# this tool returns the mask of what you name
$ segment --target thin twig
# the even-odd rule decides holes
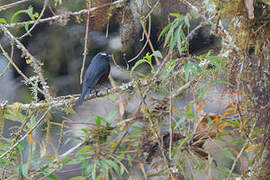
[[[129,60],[128,59],[128,63],[129,63],[135,60],[139,57],[146,47],[148,43],[148,42],[146,39],[146,41],[143,47],[140,51],[136,56]],[[151,21],[149,21],[148,32],[147,38],[148,40],[149,39],[151,32]]]
[[[50,0],[44,0],[44,4],[40,14],[38,18],[33,25],[25,34],[18,38],[19,39],[21,39],[30,34],[31,32],[39,22],[44,13],[49,1]]]
[[[172,150],[173,138],[173,134],[172,119],[172,85],[170,82],[170,97],[169,112],[169,124],[170,128],[169,126],[170,131],[170,135],[169,150],[169,155],[171,161],[172,155]]]
[[[127,1],[128,0],[119,0],[111,3],[107,3],[103,5],[96,7],[91,8],[90,10],[86,9],[85,9],[78,11],[75,12],[62,14],[46,18],[42,19],[39,20],[39,23],[47,22],[52,21],[59,20],[57,19],[69,18],[71,16],[75,16],[79,15],[86,14],[89,12],[92,12],[98,9],[104,8],[104,7],[112,5],[117,5]],[[20,22],[16,23],[6,24],[4,25],[6,28],[24,26],[26,24],[33,24],[36,22],[34,21],[23,21],[25,22]]]
[[[26,2],[30,0],[22,0],[20,1],[19,1],[12,3],[6,5],[0,6],[0,10],[4,10],[12,7],[20,4]]]
[[[82,84],[83,80],[83,74],[85,66],[85,63],[86,57],[88,53],[88,37],[90,17],[91,1],[92,0],[88,0],[87,3],[87,7],[88,9],[87,18],[85,32],[84,50],[83,55],[83,59],[82,66],[80,74],[80,84]]]
[[[148,33],[150,33],[151,32],[147,32],[145,25],[145,24],[142,20],[140,21],[143,28],[143,31],[146,37],[147,37],[147,41],[149,45],[152,52],[152,54],[155,50],[149,36],[148,37]],[[160,65],[160,63],[157,57],[155,55],[155,58],[157,65]],[[151,23],[151,16],[149,16],[149,19],[148,17],[149,20],[150,25]]]
[[[41,117],[33,127],[20,139],[7,151],[0,156],[0,159],[4,157],[9,153],[21,142],[30,134],[38,127],[36,126],[39,126],[42,121],[50,110],[51,108],[50,106],[43,114]]]

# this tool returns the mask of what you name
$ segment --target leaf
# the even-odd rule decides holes
[[[161,37],[164,33],[165,33],[172,24],[173,23],[170,23],[164,27],[160,34],[158,38],[159,41]]]
[[[47,178],[54,180],[58,180],[58,178],[52,174],[48,174],[50,175],[47,175]]]
[[[130,72],[130,73],[131,78],[134,71],[140,64],[144,63],[148,63],[149,65],[149,62],[147,60],[143,59],[136,62],[136,63],[132,68]]]
[[[80,180],[85,178],[82,176],[75,176],[77,177],[73,177],[68,180]]]
[[[95,162],[92,169],[92,180],[95,180],[96,178],[96,162]]]
[[[4,18],[0,18],[0,23],[8,24],[7,23],[7,22]]]
[[[104,119],[102,117],[98,116],[96,118],[96,124],[97,126],[101,126],[102,122]]]
[[[187,141],[191,136],[191,134],[187,134],[186,136],[181,142],[179,146],[180,149]]]
[[[171,53],[175,46],[178,40],[179,41],[180,40],[177,33],[175,33],[172,37],[170,42],[169,49],[169,53]]]
[[[184,16],[185,25],[189,28],[190,26],[189,18],[189,14],[188,14]]]
[[[186,63],[184,66],[185,77],[185,81],[188,82],[189,76],[189,72],[190,66],[189,68],[189,63]]]
[[[82,161],[82,174],[83,176],[87,176],[88,174],[86,170],[89,165],[88,159],[86,159]],[[90,168],[87,169],[90,169],[92,168],[92,164],[90,164]]]
[[[160,51],[154,51],[152,54],[152,56],[159,57],[159,58],[163,58],[163,57]]]
[[[230,83],[226,81],[220,80],[211,80],[212,83],[218,84],[222,84],[227,85],[233,87],[233,84]]]
[[[87,151],[91,151],[92,147],[91,149],[91,146],[88,146],[81,148],[77,154],[75,155],[78,156],[84,152]]]
[[[164,46],[162,47],[166,47],[166,45],[167,45],[170,38],[173,34],[174,30],[174,26],[172,26],[168,32],[168,33],[165,39]]]
[[[168,15],[178,18],[180,17],[183,16],[178,13],[171,13]]]
[[[120,170],[120,169],[117,163],[111,160],[103,160],[111,167],[113,167],[118,173]]]

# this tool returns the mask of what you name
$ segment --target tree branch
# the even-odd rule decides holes
[[[114,2],[105,4],[101,6],[90,8],[90,10],[85,9],[75,12],[62,14],[46,18],[42,19],[39,20],[39,23],[47,22],[70,17],[71,16],[75,16],[83,14],[87,14],[89,12],[95,11],[95,10],[106,7],[107,6],[113,5],[117,5],[127,1],[128,0],[119,0]],[[24,21],[26,22],[22,22],[7,24],[5,24],[4,27],[8,28],[12,27],[25,26],[23,25],[30,23],[28,24],[33,24],[37,21]]]

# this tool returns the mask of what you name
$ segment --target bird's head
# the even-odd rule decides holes
[[[108,54],[104,52],[100,52],[99,54],[98,52],[98,56],[101,58],[108,60],[113,57],[111,56],[113,55]]]

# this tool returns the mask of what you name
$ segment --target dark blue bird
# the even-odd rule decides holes
[[[107,79],[109,75],[110,71],[110,66],[109,59],[113,56],[106,54],[108,53],[100,52],[94,57],[88,67],[86,73],[85,71],[83,83],[81,96],[80,97],[77,101],[75,106],[78,106],[83,104],[84,99],[86,95],[90,93],[92,89],[93,89],[98,85],[100,85],[104,83]]]

